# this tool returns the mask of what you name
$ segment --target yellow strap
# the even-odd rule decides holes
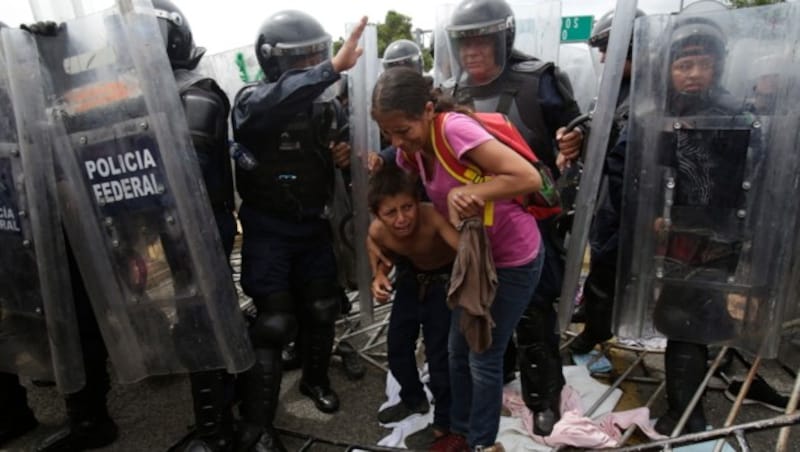
[[[441,121],[440,133],[442,141],[447,149],[438,149],[436,137],[435,120],[431,122],[430,126],[434,150],[441,165],[450,175],[458,181],[464,184],[482,183],[490,179],[490,176],[486,176],[482,175],[479,168],[473,165],[468,165],[465,169],[464,174],[459,173],[444,162],[446,161],[441,155],[442,152],[446,152],[455,157],[455,153],[446,138],[444,130],[444,125],[450,113],[445,113],[445,117]],[[493,201],[485,201],[483,219],[484,226],[492,226],[494,218],[494,205]]]

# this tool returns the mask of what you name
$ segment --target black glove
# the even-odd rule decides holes
[[[42,36],[56,36],[58,32],[61,27],[61,25],[53,21],[41,21],[31,24],[24,24],[20,25],[20,28],[30,33]]]

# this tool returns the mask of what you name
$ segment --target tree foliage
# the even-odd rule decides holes
[[[400,39],[405,39],[414,40],[414,36],[412,32],[412,21],[411,17],[390,10],[387,13],[383,23],[377,23],[378,54],[381,58],[387,46],[394,41]],[[425,70],[429,70],[432,66],[433,62],[433,58],[429,48],[422,48]],[[334,44],[334,54],[344,43],[344,38],[339,38]]]

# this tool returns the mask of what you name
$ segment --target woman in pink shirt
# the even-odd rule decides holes
[[[453,398],[451,406],[451,433],[437,441],[432,450],[462,450],[495,447],[502,451],[502,445],[495,445],[502,402],[503,355],[516,325],[530,300],[540,275],[544,251],[535,219],[515,201],[514,197],[539,190],[542,186],[540,176],[533,166],[522,157],[488,133],[465,109],[461,109],[431,90],[423,77],[415,71],[399,67],[386,70],[376,83],[372,98],[372,115],[385,135],[398,150],[397,163],[408,171],[418,171],[430,199],[437,210],[455,224],[466,218],[485,215],[484,209],[494,209],[492,225],[487,230],[499,282],[490,313],[496,325],[492,332],[492,346],[483,353],[471,352],[459,328],[460,308],[455,309],[451,318],[449,342],[450,379]],[[446,138],[460,162],[479,167],[482,173],[493,175],[484,183],[464,185],[449,174],[437,159],[433,147],[433,122],[436,116],[451,111],[443,125]],[[416,164],[410,164],[403,156],[404,152]]]

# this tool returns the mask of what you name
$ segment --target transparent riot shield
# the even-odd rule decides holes
[[[239,90],[247,84],[261,80],[264,76],[253,51],[253,45],[248,45],[210,55],[206,54],[200,62],[198,67],[198,71],[211,77],[216,81],[226,94],[232,103]]]
[[[565,331],[570,323],[582,269],[589,232],[595,207],[615,112],[636,11],[637,0],[619,0],[615,9],[606,57],[606,61],[601,79],[597,103],[593,113],[591,132],[588,136],[582,173],[575,203],[575,214],[571,228],[558,311],[558,322],[561,332]]]
[[[778,359],[782,364],[790,369],[800,369],[800,303],[795,302],[788,306],[781,325],[781,342],[778,351]]]
[[[75,392],[83,387],[85,379],[67,259],[58,207],[50,137],[36,43],[29,34],[20,30],[3,28],[0,34],[0,370],[41,380],[55,380],[63,393]]]
[[[559,58],[561,23],[561,0],[523,1],[508,1],[514,12],[516,24],[516,34],[514,48],[543,61],[557,62]]]
[[[446,31],[455,4],[451,3],[436,4],[432,46],[434,59],[433,70],[434,86],[441,86],[446,83],[451,83],[454,76],[452,64],[452,57],[449,42]]]
[[[534,1],[530,0],[507,1],[514,14],[514,49],[545,62],[558,62],[560,43],[561,13],[561,0]],[[457,79],[461,85],[464,72],[457,52],[452,46],[447,29],[458,2],[445,2],[436,5],[433,46],[434,50],[434,83],[438,86],[452,83]]]
[[[371,272],[366,246],[366,239],[370,221],[370,213],[367,201],[368,179],[367,161],[368,151],[380,150],[380,139],[377,124],[370,118],[372,90],[376,83],[380,67],[377,49],[377,28],[373,25],[368,25],[360,38],[359,45],[364,50],[356,65],[348,73],[350,129],[352,151],[350,169],[352,181],[353,219],[354,245],[356,252],[356,264],[361,318],[364,323],[371,323],[373,319],[373,304],[370,290]]]
[[[598,92],[600,77],[600,72],[595,64],[590,48],[584,43],[576,43],[574,44],[565,44],[561,46],[558,63],[559,68],[569,77],[573,90],[573,94],[575,99],[578,104],[580,111],[587,112],[594,106]]]
[[[28,0],[36,21],[53,21],[62,22],[76,17],[80,17],[100,11],[113,6],[114,0]]]
[[[776,356],[783,317],[789,303],[796,303],[798,272],[793,253],[797,248],[798,213],[796,176],[800,167],[800,156],[797,152],[800,96],[797,91],[794,49],[800,39],[796,25],[799,18],[797,5],[774,6],[688,15],[647,17],[637,20],[636,41],[652,43],[649,47],[635,47],[633,92],[624,191],[618,280],[614,314],[615,332],[622,338],[644,338],[657,335],[695,343],[732,345],[768,358]],[[748,71],[732,72],[727,64],[747,49],[777,49],[793,63],[774,68],[780,79],[774,104],[768,109],[754,110],[744,97],[728,94],[725,84],[748,75]],[[686,71],[705,71],[707,84],[680,76]],[[760,52],[749,57],[756,60]]]
[[[59,194],[64,207],[64,222],[119,381],[135,381],[151,375],[222,368],[235,373],[246,369],[254,362],[247,331],[207,197],[174,80],[151,5],[147,0],[120,0],[114,9],[68,21],[56,38],[41,38],[40,47],[50,84],[49,108],[60,132],[56,146]]]

